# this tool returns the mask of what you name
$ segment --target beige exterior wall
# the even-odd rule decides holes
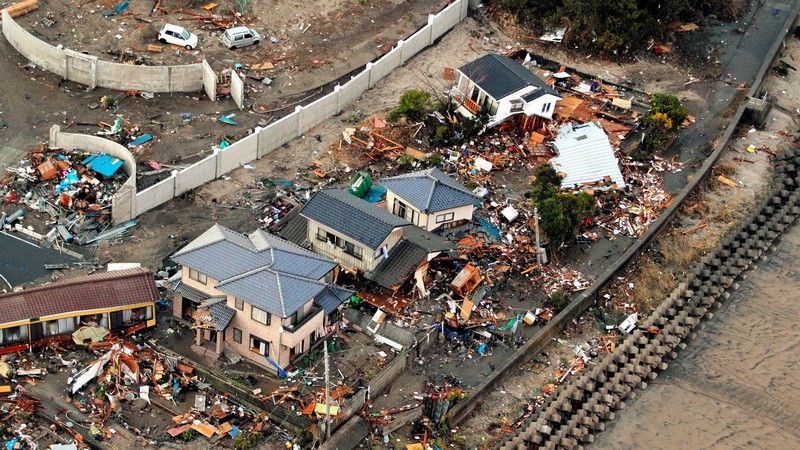
[[[242,302],[243,309],[236,308],[236,298],[214,288],[220,281],[209,277],[206,285],[189,278],[189,268],[185,266],[182,269],[182,282],[193,288],[214,296],[223,295],[227,297],[226,306],[236,310],[236,314],[227,327],[224,334],[224,342],[226,346],[244,358],[274,370],[259,353],[252,351],[250,347],[250,340],[251,336],[269,343],[269,352],[268,357],[283,367],[289,365],[291,349],[297,346],[299,350],[302,346],[303,352],[311,346],[311,334],[316,331],[316,337],[324,335],[324,323],[325,315],[323,310],[314,311],[313,299],[309,300],[302,308],[304,318],[310,313],[316,315],[293,332],[285,330],[281,334],[280,329],[282,325],[288,326],[292,318],[281,318],[273,314],[269,326],[252,319],[252,305],[246,301]],[[234,341],[234,327],[242,331],[242,342],[238,343]],[[203,330],[202,337],[206,340],[210,340],[213,334],[212,330]]]
[[[388,212],[393,213],[393,207],[396,198],[406,204],[408,210],[414,210],[419,217],[417,225],[421,228],[429,231],[433,231],[451,222],[462,220],[471,220],[474,208],[473,205],[466,205],[458,208],[454,208],[437,212],[432,214],[425,214],[411,205],[408,201],[392,192],[387,190],[387,199],[384,206]],[[438,215],[453,213],[453,219],[446,222],[436,223]],[[406,220],[411,220],[410,213],[407,213]]]
[[[382,258],[381,254],[375,257],[374,251],[366,245],[344,235],[312,220],[308,220],[308,231],[307,240],[311,242],[313,251],[318,254],[331,258],[349,268],[357,268],[364,271],[371,271],[375,268]],[[349,254],[345,253],[345,249],[328,244],[317,239],[318,230],[325,232],[329,232],[343,239],[351,242],[356,246],[361,247],[363,258],[360,260]],[[402,228],[395,228],[380,245],[381,248],[385,246],[390,250],[397,244],[402,236]]]

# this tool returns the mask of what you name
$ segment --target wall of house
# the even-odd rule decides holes
[[[525,105],[524,112],[527,116],[535,115],[549,119],[551,119],[556,106],[557,101],[561,99],[557,97],[549,94],[546,94]],[[550,102],[550,109],[546,112],[542,112],[544,105]]]
[[[393,214],[394,203],[397,198],[407,205],[407,209],[412,209],[419,214],[419,219],[417,225],[421,228],[429,231],[433,231],[443,226],[447,223],[462,220],[471,220],[474,208],[471,204],[430,214],[422,213],[403,198],[391,191],[387,191],[384,209]],[[454,213],[454,219],[444,223],[436,223],[436,217],[442,214]],[[410,220],[410,214],[407,213],[406,220]]]
[[[274,372],[274,367],[270,366],[261,355],[250,350],[250,337],[253,336],[270,343],[268,357],[283,367],[289,364],[290,349],[304,341],[306,350],[310,345],[310,334],[316,330],[318,336],[322,336],[324,313],[318,314],[300,328],[293,333],[286,332],[280,333],[282,319],[273,314],[269,326],[251,319],[252,307],[250,303],[244,302],[242,310],[238,310],[225,331],[225,345],[238,354],[247,359],[270,369]],[[234,340],[234,327],[242,331],[242,342],[237,344]],[[228,296],[226,306],[236,309],[234,296]],[[313,301],[309,300],[308,308]]]
[[[393,192],[387,190],[386,196],[386,200],[383,204],[383,209],[390,213],[394,214],[394,209],[395,201],[398,200],[402,201],[406,206],[408,210],[406,216],[407,217],[402,217],[416,225],[420,226],[424,228],[426,224],[426,222],[422,220],[422,214],[420,210],[413,206],[406,200]],[[420,218],[416,222],[411,220],[411,210],[415,211]]]
[[[190,279],[189,274],[189,267],[185,266],[182,266],[181,281],[188,286],[213,296],[227,295],[225,293],[216,289],[215,287],[220,281],[207,275],[207,285],[194,280]]]
[[[349,268],[358,268],[365,271],[372,270],[372,258],[373,250],[369,249],[368,246],[316,222],[309,219],[307,239],[312,245],[312,250],[316,253],[331,258]],[[353,243],[355,245],[361,247],[363,256],[362,261],[349,254],[345,253],[345,249],[321,241],[316,238],[318,230],[331,233]]]
[[[391,249],[395,247],[402,237],[403,233],[403,228],[398,228],[393,230],[381,244],[378,249],[385,247],[389,248],[389,252],[391,255]],[[374,270],[377,266],[384,258],[382,252],[375,257],[374,251],[370,256],[372,258],[371,266],[370,270]]]

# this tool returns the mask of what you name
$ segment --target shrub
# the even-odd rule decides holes
[[[396,121],[405,118],[412,121],[420,121],[426,117],[428,110],[431,106],[431,94],[421,89],[410,89],[401,95],[398,106],[391,112],[388,118],[393,121]]]

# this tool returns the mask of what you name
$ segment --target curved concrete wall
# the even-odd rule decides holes
[[[213,72],[208,73],[208,65],[205,61],[195,64],[176,66],[146,66],[122,64],[99,60],[96,56],[88,55],[68,49],[59,49],[39,39],[15,22],[6,11],[2,11],[2,28],[3,34],[10,44],[23,56],[45,70],[56,74],[65,79],[86,85],[91,88],[100,87],[121,90],[133,89],[151,92],[191,92],[204,90],[213,101],[216,91],[216,78]]]
[[[133,219],[135,210],[136,172],[136,162],[131,152],[125,147],[113,141],[97,136],[60,132],[60,126],[51,126],[50,133],[49,146],[52,148],[79,149],[95,153],[104,153],[119,159],[123,161],[122,169],[128,177],[112,199],[112,219],[118,223]]]

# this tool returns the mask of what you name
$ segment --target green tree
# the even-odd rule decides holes
[[[395,121],[400,119],[405,118],[411,121],[419,121],[425,118],[431,105],[431,94],[421,89],[414,88],[403,93],[400,98],[398,106],[391,112],[388,118]]]
[[[663,122],[659,125],[664,125],[663,117],[658,116],[661,114],[665,115],[670,119],[672,124],[676,126],[680,126],[685,121],[688,116],[686,109],[681,103],[677,96],[663,93],[654,93],[651,102],[651,110],[645,121],[649,126],[655,122]],[[672,127],[664,127],[668,129]]]
[[[554,197],[559,191],[562,178],[550,164],[545,164],[537,167],[534,172],[535,179],[532,183],[532,189],[530,198],[537,204],[547,199]]]
[[[552,197],[541,201],[538,205],[541,220],[540,224],[551,246],[556,249],[569,239],[576,236],[584,219],[592,214],[595,209],[594,197],[582,192],[578,194],[568,194],[558,193]]]

